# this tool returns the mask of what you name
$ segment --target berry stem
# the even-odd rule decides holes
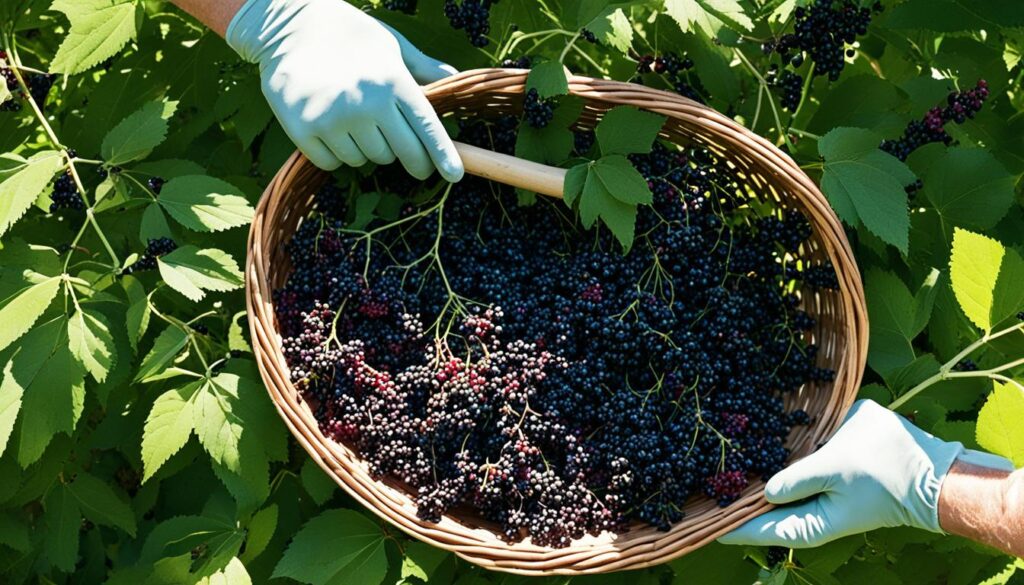
[[[771,94],[767,82],[763,76],[749,60],[743,52],[737,48],[733,49],[737,56],[746,66],[758,81],[761,90],[767,94],[767,99],[775,120],[776,126],[780,136],[780,142],[786,144],[791,153],[795,153],[795,147],[792,143],[782,124],[778,109]]]
[[[106,237],[103,231],[95,220],[92,208],[89,204],[86,191],[77,172],[74,159],[67,154],[67,150],[56,135],[33,96],[29,87],[21,73],[22,67],[16,45],[10,42],[10,38],[4,34],[2,38],[3,46],[13,66],[11,70],[17,79],[19,86],[51,144],[55,149],[63,151],[67,160],[67,168],[71,173],[77,188],[83,200],[88,207],[86,211],[87,222],[92,225],[111,258],[115,267],[119,267],[121,263]]]
[[[976,377],[997,379],[1001,381],[1014,383],[1024,391],[1024,386],[999,373],[1024,364],[1024,357],[990,369],[961,372],[953,371],[953,368],[965,358],[978,349],[991,341],[1018,331],[1024,331],[1024,322],[1018,324],[996,332],[987,333],[969,345],[940,367],[938,372],[915,386],[909,390],[889,405],[890,410],[897,410],[922,391],[939,382],[954,378],[969,378]]]

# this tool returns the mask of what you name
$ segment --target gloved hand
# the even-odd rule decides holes
[[[861,400],[854,405],[842,426],[831,440],[819,450],[775,475],[766,483],[765,496],[772,504],[793,504],[775,509],[749,521],[718,540],[726,544],[771,545],[795,548],[814,547],[842,537],[884,527],[910,526],[941,533],[938,515],[939,494],[943,481],[956,459],[988,468],[1013,470],[1013,464],[1002,457],[965,449],[960,442],[945,442],[917,428],[904,418],[871,401]]]
[[[264,94],[281,124],[298,148],[317,166],[330,171],[343,164],[360,166],[369,160],[384,165],[399,159],[412,176],[425,179],[436,167],[447,181],[459,181],[464,172],[461,160],[438,117],[417,83],[431,82],[455,73],[454,68],[426,56],[397,32],[343,0],[248,0],[232,19],[225,38],[244,60],[259,64]]]

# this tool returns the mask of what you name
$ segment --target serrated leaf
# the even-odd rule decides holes
[[[193,430],[193,405],[192,398],[204,383],[197,381],[178,389],[169,390],[157,398],[146,420],[142,439],[141,452],[143,467],[143,483],[151,478],[166,461],[185,446]]]
[[[0,184],[0,237],[6,232],[26,213],[63,165],[63,158],[61,154],[55,151],[46,151],[31,157],[20,170],[4,179]]]
[[[96,524],[120,528],[134,538],[136,530],[135,517],[130,506],[108,485],[94,476],[84,472],[79,472],[74,480],[67,487],[72,496],[77,500],[78,507],[84,517]]]
[[[46,310],[58,292],[62,280],[60,276],[54,276],[23,288],[0,305],[0,323],[4,323],[0,330],[0,350],[5,348],[25,334]]]
[[[980,446],[991,452],[1008,458],[1018,467],[1024,466],[1024,427],[1021,423],[1024,418],[1024,391],[1019,384],[1013,383],[1004,384],[995,383],[992,391],[978,415],[976,437]]]
[[[130,0],[56,0],[50,8],[65,14],[71,23],[70,29],[50,65],[50,72],[72,75],[85,71],[118,53],[128,42],[135,39],[137,32],[137,21],[141,13],[141,6]]]
[[[1024,293],[1019,285],[1024,276],[1024,260],[1015,250],[1005,248],[1001,243],[982,235],[957,228],[954,232],[950,266],[952,287],[958,303],[965,314],[977,327],[989,332],[995,325],[1024,308]]]
[[[915,309],[914,300],[903,281],[893,274],[876,270],[868,271],[865,280],[865,289],[869,318],[871,324],[868,359],[872,368],[884,376],[914,360],[915,354],[912,341],[916,334],[914,330],[914,321]]]
[[[628,53],[632,44],[634,33],[632,24],[624,11],[620,8],[611,7],[606,9],[603,13],[596,17],[585,26],[599,41],[614,48],[624,54]]]
[[[931,165],[923,179],[924,193],[942,217],[954,225],[980,230],[989,229],[1005,216],[1014,201],[1014,184],[1016,180],[990,152],[981,149],[956,147],[948,150]]]
[[[241,471],[239,447],[243,432],[242,420],[236,413],[234,407],[237,403],[237,393],[230,388],[210,380],[205,383],[195,396],[195,404],[193,410],[193,425],[200,442],[213,459],[231,471],[237,473]]]
[[[168,363],[176,357],[188,342],[188,334],[175,326],[170,325],[161,332],[155,340],[152,348],[143,360],[135,377],[135,382],[147,382],[160,373]]]
[[[150,102],[125,118],[109,131],[102,142],[101,150],[105,163],[112,166],[120,165],[143,158],[166,139],[168,128],[168,121],[177,108],[178,102],[172,101]]]
[[[230,559],[225,567],[211,575],[198,581],[196,585],[251,585],[252,581],[248,573],[242,560],[236,557]]]
[[[69,318],[68,325],[69,348],[74,356],[97,382],[103,382],[116,362],[116,349],[107,318],[100,313],[87,309],[79,309]]]
[[[580,216],[583,226],[590,228],[599,217],[619,241],[625,250],[629,250],[633,241],[637,209],[636,205],[624,203],[615,198],[607,189],[594,169],[599,163],[590,166],[579,203]]]
[[[843,221],[853,226],[862,223],[868,230],[906,255],[908,248],[910,224],[907,195],[903,187],[916,180],[908,167],[894,157],[878,149],[881,138],[870,131],[854,128],[836,128],[824,136],[818,143],[819,153],[825,160],[821,186]]]
[[[248,563],[259,556],[266,548],[270,542],[277,527],[278,519],[278,505],[270,505],[254,514],[247,527],[247,537],[244,551],[241,557],[243,562]]]
[[[143,213],[139,228],[139,237],[140,241],[143,245],[147,245],[150,239],[156,239],[164,237],[174,239],[173,234],[163,211],[158,203],[150,203],[146,208]]]
[[[300,472],[300,479],[303,487],[317,505],[324,505],[332,496],[337,488],[337,484],[311,459],[307,459],[304,463]]]
[[[665,0],[665,10],[679,25],[683,31],[700,30],[710,37],[715,38],[726,22],[733,28],[749,31],[753,29],[753,23],[743,10],[742,6],[735,0]]]
[[[29,537],[28,529],[26,525],[14,517],[15,516],[9,511],[0,513],[0,543],[20,552],[27,553],[31,548]]]
[[[138,559],[144,563],[155,563],[162,558],[171,557],[189,553],[192,548],[235,532],[235,526],[225,521],[211,516],[177,516],[164,521],[154,527],[147,537]]]
[[[205,291],[227,291],[241,288],[244,282],[242,273],[234,259],[225,252],[215,249],[200,250],[194,246],[183,246],[157,259],[160,273],[166,283],[192,301],[200,301],[205,295]]]
[[[402,578],[414,577],[428,583],[431,576],[437,568],[449,555],[447,551],[419,541],[414,541],[405,547],[405,556],[402,563],[401,572]]]
[[[565,202],[569,207],[573,207],[583,191],[591,163],[583,163],[572,167],[567,171],[564,182],[563,191],[563,198]]]
[[[643,111],[631,106],[617,106],[606,113],[595,129],[596,138],[603,155],[643,153],[649,153],[666,119],[664,116]]]
[[[526,124],[521,124],[516,141],[515,153],[517,157],[538,162],[552,164],[558,164],[568,159],[573,147],[573,134],[568,128],[560,127],[550,124],[543,128],[534,128]]]
[[[138,344],[148,327],[151,315],[151,310],[145,289],[137,279],[130,275],[121,275],[121,285],[125,292],[128,299],[128,307],[125,314],[125,323],[129,341],[133,350],[138,350]]]
[[[360,513],[350,510],[328,510],[306,523],[293,539],[283,557],[274,570],[273,578],[286,577],[305,583],[332,585],[379,585],[387,572],[387,560],[384,548],[384,537],[379,527]]]
[[[70,493],[66,486],[58,484],[49,493],[44,502],[46,527],[43,548],[50,562],[61,571],[68,573],[74,569],[78,557],[79,543],[79,535],[82,518],[75,499]]]
[[[975,2],[968,0],[909,0],[895,6],[885,22],[886,27],[897,29],[914,29],[948,33],[985,29],[1024,27],[1024,12],[1015,0],[987,0],[983,2]]]
[[[22,404],[25,391],[33,384],[41,369],[62,341],[63,319],[54,319],[35,328],[27,334],[5,364],[0,382],[0,455],[4,452]]]
[[[85,394],[84,381],[85,373],[66,345],[58,344],[25,389],[23,400],[17,459],[24,468],[39,459],[57,433],[72,434],[83,411]]]
[[[158,200],[160,205],[176,220],[184,226],[197,231],[212,232],[220,231],[248,224],[252,219],[254,211],[238,188],[222,180],[202,175],[191,175],[172,179],[163,186]]]
[[[650,205],[653,201],[653,195],[646,180],[632,165],[626,157],[619,155],[602,156],[591,168],[591,172],[595,174],[609,194],[620,202],[634,206],[642,204]]]
[[[563,64],[557,61],[547,61],[533,66],[527,78],[526,89],[536,89],[541,99],[568,94],[568,84]]]

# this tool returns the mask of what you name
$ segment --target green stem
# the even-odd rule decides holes
[[[789,132],[801,137],[808,138],[816,140],[820,140],[821,136],[813,133],[790,127]]]
[[[781,142],[787,145],[791,153],[795,153],[795,148],[781,122],[781,118],[770,91],[768,83],[761,74],[745,55],[744,53],[737,48],[733,51],[755,77],[761,87],[766,93],[769,105],[776,123],[776,127],[779,133]]]
[[[975,351],[991,341],[1018,331],[1024,331],[1024,323],[1019,323],[1008,328],[995,332],[987,333],[969,345],[940,367],[939,371],[909,390],[889,405],[890,410],[897,410],[925,389],[939,382],[955,378],[971,378],[976,377],[997,379],[1003,381],[1010,380],[999,373],[1024,364],[1024,357],[990,369],[966,372],[956,372],[952,369],[965,358]]]

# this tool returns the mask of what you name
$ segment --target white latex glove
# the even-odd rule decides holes
[[[960,442],[945,442],[917,428],[904,418],[871,401],[861,400],[854,405],[841,428],[825,446],[775,475],[766,483],[766,499],[773,504],[791,504],[773,510],[753,519],[718,540],[723,543],[800,548],[817,546],[842,537],[884,527],[910,526],[941,533],[938,516],[938,501],[942,483],[954,461],[958,459],[980,466],[1013,471],[1013,464],[1002,457],[965,449]]]
[[[456,73],[453,68],[424,55],[397,32],[342,0],[248,0],[233,18],[225,38],[244,60],[259,64],[263,90],[274,113],[293,142],[317,166],[330,171],[343,164],[360,167],[369,160],[379,164],[388,164],[398,158],[411,175],[423,179],[431,174],[435,166],[448,181],[458,181],[464,174],[463,164],[438,117],[419,86]]]

